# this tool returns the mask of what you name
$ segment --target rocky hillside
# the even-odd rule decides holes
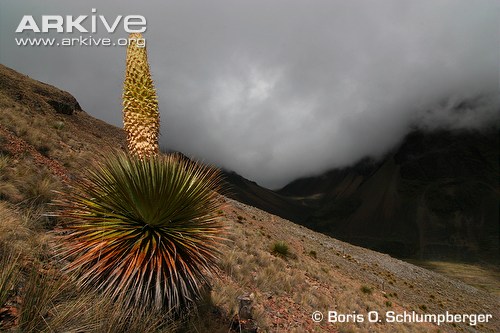
[[[253,303],[253,319],[261,332],[500,332],[500,298],[491,293],[374,251],[351,245],[221,195],[225,207],[218,213],[228,228],[228,241],[219,262],[219,274],[210,277],[212,288],[200,304],[199,310],[175,326],[156,326],[158,332],[237,332],[235,322],[238,296],[248,294]],[[0,305],[0,328],[14,332],[25,331],[67,332],[72,331],[99,332],[147,332],[159,319],[151,315],[115,324],[116,309],[109,302],[79,291],[59,272],[60,263],[53,254],[55,244],[52,231],[60,222],[46,216],[51,209],[50,202],[56,195],[52,190],[64,189],[67,179],[79,179],[88,167],[108,149],[123,149],[124,137],[122,130],[93,118],[79,108],[77,102],[69,94],[31,79],[0,65],[0,255],[2,261],[7,248],[21,265],[18,282],[7,294],[7,301]],[[396,313],[441,314],[448,312],[460,314],[492,314],[492,319],[472,326],[467,323],[386,323],[392,312]],[[353,315],[347,322],[327,322],[327,311]],[[262,204],[262,196],[271,198],[285,207],[285,202],[273,194],[253,191],[254,199]],[[321,323],[314,322],[311,317],[314,311],[319,311],[326,316]],[[380,315],[380,322],[370,323],[367,316],[371,310]],[[36,309],[37,316],[30,316],[26,309]],[[32,274],[33,267],[40,267]]]
[[[317,208],[303,223],[307,226],[357,244],[384,252],[405,257],[466,259],[488,259],[495,262],[499,252],[499,213],[500,191],[498,186],[499,164],[499,132],[495,127],[481,132],[463,131],[459,132],[441,131],[428,132],[414,131],[405,138],[400,146],[396,148],[380,162],[363,161],[352,167],[332,171],[320,176],[295,181],[281,190],[279,194],[293,196],[305,196],[318,195],[320,199],[312,203]]]
[[[400,144],[379,161],[365,158],[353,166],[329,171],[321,175],[295,180],[278,191],[271,191],[234,173],[228,173],[226,178],[232,190],[227,194],[233,198],[321,232],[352,243],[403,258],[462,260],[484,260],[498,265],[500,235],[499,218],[500,189],[498,183],[500,152],[499,128],[493,127],[480,131],[458,131],[436,130],[431,132],[416,130],[406,136]]]

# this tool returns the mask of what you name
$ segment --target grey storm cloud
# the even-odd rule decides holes
[[[141,14],[147,18],[147,39],[150,63],[159,97],[162,123],[161,145],[164,149],[175,150],[236,172],[265,186],[278,187],[298,177],[314,174],[353,163],[365,156],[379,156],[398,143],[411,127],[479,128],[499,121],[500,105],[499,96],[500,5],[495,0],[469,1],[450,0],[404,1],[313,0],[200,1],[150,1],[139,4],[135,1],[107,2],[27,1],[0,4],[0,62],[40,80],[56,85],[74,94],[88,113],[121,127],[120,99],[124,69],[125,49],[120,47],[24,48],[14,45],[15,30],[22,16],[29,14],[91,15],[91,8],[98,8],[98,13],[114,19],[117,15]],[[477,101],[468,104],[464,100]]]

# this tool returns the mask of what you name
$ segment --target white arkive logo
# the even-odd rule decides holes
[[[96,15],[98,9],[92,8],[92,15],[81,15],[77,16],[69,15],[41,15],[41,21],[38,25],[33,15],[24,15],[21,20],[15,32],[20,33],[24,32],[47,33],[53,31],[60,33],[71,33],[75,31],[83,33],[97,33],[99,29],[103,28],[109,33],[114,33],[118,26],[122,25],[125,32],[130,33],[142,33],[146,31],[146,18],[141,15],[119,15],[113,18],[109,19],[102,15]]]

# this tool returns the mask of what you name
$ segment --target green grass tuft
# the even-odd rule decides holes
[[[285,257],[289,256],[290,253],[288,245],[283,241],[279,241],[275,243],[274,242],[271,252],[276,255],[283,257]]]
[[[374,289],[368,286],[363,285],[360,289],[363,293],[368,294],[372,294],[373,290]]]

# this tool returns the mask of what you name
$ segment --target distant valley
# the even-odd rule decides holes
[[[444,130],[429,132],[415,130],[408,134],[400,144],[379,161],[364,159],[353,166],[329,171],[321,175],[295,180],[278,191],[270,191],[234,173],[226,173],[226,179],[230,185],[229,196],[246,203],[345,241],[399,257],[427,259],[484,260],[495,263],[498,259],[499,249],[499,130],[493,126],[485,131],[448,131]]]

